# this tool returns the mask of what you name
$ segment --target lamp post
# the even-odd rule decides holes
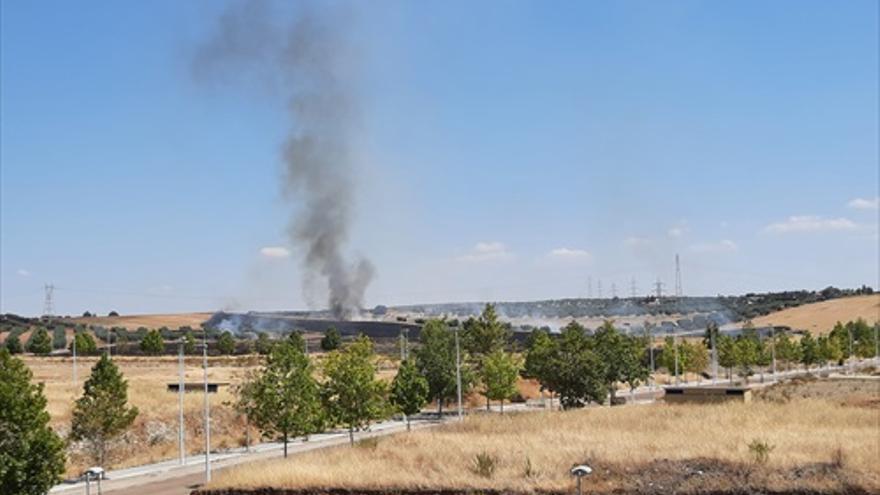
[[[204,333],[203,358],[204,378],[204,411],[205,445],[205,473],[206,483],[211,481],[210,450],[210,416],[209,397],[208,374],[208,365],[207,352],[208,348],[207,343],[207,328],[205,328]]]
[[[184,465],[186,460],[185,447],[184,409],[185,378],[184,361],[184,344],[182,339],[179,345],[179,361],[178,365],[179,371],[178,397],[179,407],[179,430],[178,434],[179,448],[179,464]]]
[[[577,491],[578,495],[582,495],[582,485],[581,480],[583,477],[592,473],[592,468],[587,465],[577,465],[572,468],[570,473],[577,478]]]
[[[459,331],[457,325],[454,333],[455,339],[456,361],[456,376],[457,398],[457,408],[459,420],[463,420],[462,397],[461,370],[460,348],[459,341]]]

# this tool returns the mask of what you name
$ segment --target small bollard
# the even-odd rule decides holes
[[[570,471],[571,474],[576,477],[577,481],[577,494],[582,495],[582,489],[581,478],[592,473],[592,469],[590,466],[583,464],[585,465],[577,465],[573,467]]]

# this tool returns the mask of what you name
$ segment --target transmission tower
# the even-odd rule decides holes
[[[592,277],[588,275],[587,280],[587,297],[588,299],[592,299],[593,295],[592,285]]]
[[[634,277],[631,279],[630,288],[630,294],[632,298],[636,298],[637,296],[637,287],[635,278]]]
[[[597,283],[597,287],[598,297],[600,299],[604,298],[603,297],[602,282],[600,278]]]
[[[679,256],[677,253],[675,256],[675,294],[676,298],[681,298],[683,294],[682,285],[680,265]]]
[[[659,278],[658,276],[656,283],[655,281],[655,288],[657,300],[662,298],[662,288],[663,284]]]
[[[45,296],[44,299],[44,309],[43,314],[46,316],[54,316],[54,303],[53,299],[54,291],[54,285],[50,284],[45,284],[44,287]]]

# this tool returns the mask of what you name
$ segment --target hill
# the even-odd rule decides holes
[[[189,326],[197,329],[214,314],[212,313],[181,313],[177,314],[160,314],[138,315],[110,316],[80,317],[71,319],[73,322],[82,324],[102,326],[107,328],[116,327],[123,327],[129,330],[135,330],[140,327],[153,328],[158,328],[165,327],[174,330],[182,326]]]
[[[837,321],[845,322],[859,318],[863,318],[870,324],[880,322],[880,294],[867,295],[846,297],[823,301],[786,309],[753,319],[753,323],[758,327],[762,327],[772,325],[787,326],[793,329],[807,330],[815,334],[821,334],[828,333]]]

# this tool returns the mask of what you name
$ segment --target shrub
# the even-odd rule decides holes
[[[145,353],[151,355],[156,355],[161,354],[164,350],[164,341],[161,334],[158,330],[150,330],[144,337],[140,344],[141,350]]]
[[[326,352],[332,351],[338,349],[341,344],[341,335],[335,327],[331,327],[326,330],[324,335],[320,342],[321,349]]]
[[[748,446],[749,451],[755,464],[760,465],[766,464],[769,459],[770,454],[776,447],[765,441],[754,438]]]
[[[53,330],[52,347],[56,350],[65,348],[67,343],[66,333],[66,329],[62,326],[54,326]]]
[[[51,339],[48,335],[46,329],[42,327],[39,327],[33,331],[27,343],[26,347],[29,352],[40,355],[48,355],[52,349],[52,344]]]
[[[491,478],[493,475],[497,467],[498,462],[498,458],[484,451],[477,454],[474,458],[471,469],[473,473],[485,478]]]

